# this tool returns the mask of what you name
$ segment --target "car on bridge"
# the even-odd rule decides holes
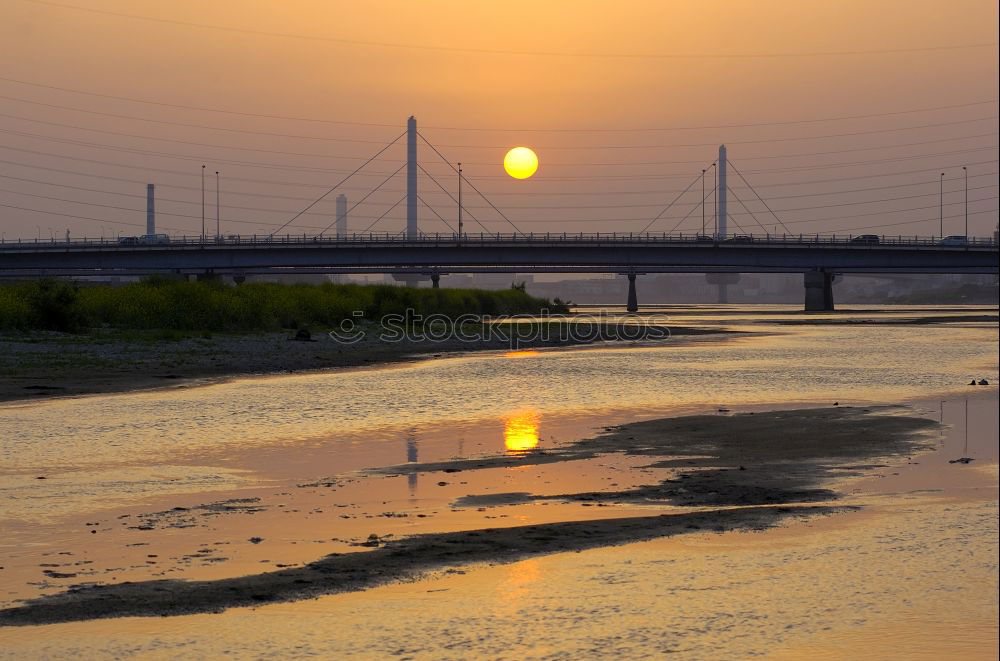
[[[170,243],[170,237],[166,234],[150,234],[152,235],[128,236],[120,237],[118,240],[119,245],[125,246],[138,245],[162,245]]]
[[[944,246],[965,246],[969,244],[968,238],[964,235],[951,235],[940,240],[939,245]]]
[[[880,242],[880,238],[878,235],[868,234],[853,237],[848,241],[852,244],[873,245],[878,245]]]
[[[724,240],[728,243],[753,243],[755,238],[751,235],[734,235]]]

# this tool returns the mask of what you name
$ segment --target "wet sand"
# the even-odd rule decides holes
[[[740,414],[732,417],[688,416],[622,425],[553,453],[527,453],[514,457],[483,458],[477,465],[465,461],[407,465],[409,471],[449,473],[509,466],[512,458],[526,466],[536,463],[584,461],[612,453],[641,458],[649,468],[667,471],[670,475],[657,485],[638,485],[630,489],[553,495],[545,498],[560,501],[603,501],[664,507],[657,515],[605,518],[421,534],[397,540],[374,535],[354,543],[355,552],[331,555],[303,566],[245,576],[203,581],[152,580],[104,585],[81,585],[0,611],[0,625],[20,625],[128,615],[164,615],[211,611],[269,601],[298,600],[324,594],[365,589],[387,581],[410,579],[429,571],[461,567],[475,563],[511,563],[528,556],[613,545],[702,530],[764,529],[783,519],[832,513],[846,506],[800,504],[836,500],[840,495],[828,487],[833,480],[872,471],[874,460],[898,460],[930,446],[933,420],[899,414],[899,409],[827,408]],[[454,505],[507,505],[507,500],[486,503],[467,493]],[[255,503],[232,502],[234,508],[256,508]],[[688,509],[670,508],[681,503]]]
[[[533,465],[593,458],[611,453],[662,458],[647,465],[652,468],[684,469],[679,475],[655,485],[646,485],[626,490],[567,494],[540,497],[525,493],[469,495],[457,502],[463,506],[507,504],[538,499],[600,501],[697,506],[748,505],[822,501],[836,498],[835,492],[816,487],[835,476],[842,477],[885,465],[856,463],[896,458],[921,451],[930,444],[926,436],[918,435],[936,424],[923,418],[886,415],[901,412],[902,407],[844,407],[739,414],[729,417],[703,415],[645,421],[617,426],[594,438],[583,440],[556,451],[527,452],[520,455],[480,458],[422,464],[414,463],[379,469],[382,474],[405,474],[438,471],[448,472]]]

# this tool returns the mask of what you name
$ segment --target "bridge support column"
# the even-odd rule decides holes
[[[435,273],[431,275],[432,287],[432,288],[437,289],[439,288],[440,276],[439,274]]]
[[[817,270],[804,273],[805,299],[805,311],[834,311],[833,286],[834,274],[824,270]]]
[[[740,280],[740,274],[734,273],[723,272],[721,273],[710,273],[706,274],[706,283],[717,285],[717,303],[722,304],[728,303],[728,285],[737,284]]]
[[[626,308],[627,312],[634,313],[638,311],[638,307],[636,289],[636,273],[627,273],[628,281],[628,291],[627,304]]]

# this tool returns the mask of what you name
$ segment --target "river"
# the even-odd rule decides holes
[[[791,306],[702,306],[658,310],[645,315],[653,324],[723,330],[721,334],[678,337],[650,344],[611,343],[553,349],[435,356],[401,364],[291,375],[250,377],[148,391],[0,404],[0,565],[0,596],[6,603],[59,590],[67,581],[25,579],[51,553],[86,554],[89,580],[134,580],[156,575],[134,540],[141,531],[112,526],[142,512],[260,497],[264,514],[249,510],[210,528],[165,524],[157,541],[165,550],[244,541],[253,529],[285,541],[280,551],[255,544],[216,563],[189,563],[172,570],[171,578],[210,578],[251,572],[261,562],[301,563],[345,546],[370,523],[331,536],[317,520],[321,505],[290,493],[297,486],[321,479],[342,479],[335,506],[368,519],[382,511],[410,513],[405,521],[391,523],[396,534],[468,529],[495,515],[455,511],[451,518],[437,514],[472,486],[413,477],[384,477],[376,488],[364,480],[338,478],[362,469],[411,462],[555,448],[611,424],[690,413],[909,403],[916,412],[951,424],[949,451],[972,428],[976,497],[955,496],[960,506],[937,496],[910,511],[886,494],[938,488],[954,496],[964,478],[934,484],[946,454],[893,489],[858,487],[879,495],[879,507],[811,525],[799,536],[778,528],[760,547],[751,534],[695,535],[526,561],[405,585],[325,598],[310,605],[268,605],[263,626],[239,608],[222,616],[189,616],[163,623],[134,620],[117,635],[101,622],[55,625],[82,637],[84,651],[166,657],[183,651],[186,631],[207,656],[229,647],[239,656],[265,656],[285,639],[302,641],[302,653],[333,653],[332,640],[358,654],[389,655],[396,635],[399,656],[460,657],[449,637],[486,656],[604,656],[657,656],[672,650],[696,658],[714,648],[745,654],[820,654],[822,636],[837,636],[847,648],[865,637],[873,617],[849,617],[849,607],[904,612],[873,600],[857,581],[837,578],[854,552],[889,563],[892,536],[901,548],[934,540],[942,554],[959,548],[996,549],[996,424],[996,386],[969,387],[970,378],[998,382],[997,323],[969,319],[996,310],[974,306],[883,308],[805,316]],[[651,475],[636,462],[620,459],[564,467],[483,471],[476,488],[521,491],[588,486],[614,472],[619,484],[640,484]],[[555,504],[509,509],[509,524],[613,514]],[[720,607],[716,592],[746,608],[755,595],[766,594],[770,623]],[[935,593],[927,556],[903,550],[919,577],[911,586],[916,595]],[[361,632],[359,641],[314,638],[342,613]],[[793,607],[780,596],[828,590],[829,626],[816,625],[824,599],[803,599]],[[927,516],[951,506],[962,523],[961,535],[927,523]],[[389,606],[406,614],[375,632],[364,618]],[[25,653],[68,651],[33,634],[19,641]],[[980,581],[996,582],[996,562],[968,569]],[[211,622],[223,622],[236,634],[210,640]],[[648,609],[671,603],[659,625],[650,621]],[[981,623],[972,635],[981,644],[996,634]],[[835,568],[823,581],[809,577],[826,562]],[[925,317],[951,317],[934,323],[902,323]],[[774,571],[790,562],[798,568],[783,576]],[[445,606],[428,595],[451,594]],[[910,623],[928,614],[917,606]],[[971,401],[973,424],[963,422]],[[992,517],[993,529],[975,531]]]

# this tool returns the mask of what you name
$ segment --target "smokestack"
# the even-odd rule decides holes
[[[718,166],[718,203],[717,232],[720,237],[725,237],[727,233],[727,186],[726,182],[727,174],[727,151],[725,145],[720,145],[719,149]]]
[[[151,236],[155,235],[155,216],[154,193],[154,184],[147,184],[147,202],[146,225],[146,232],[147,236]]]
[[[410,116],[407,123],[407,189],[406,193],[407,205],[407,219],[406,234],[408,239],[418,239],[417,214],[417,126],[415,117]]]
[[[336,235],[339,237],[344,237],[347,233],[347,196],[340,193],[336,199]]]

